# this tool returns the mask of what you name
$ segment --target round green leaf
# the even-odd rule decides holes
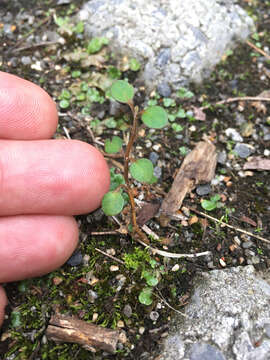
[[[127,82],[123,80],[119,80],[114,82],[111,88],[111,94],[114,99],[120,102],[124,103],[128,103],[133,98],[134,94],[134,90],[132,86]]]
[[[65,99],[64,99],[62,100],[61,100],[59,104],[60,108],[65,109],[69,107],[70,105],[69,101]]]
[[[124,204],[124,200],[122,194],[119,192],[110,191],[104,195],[102,202],[102,208],[104,212],[107,216],[113,216],[118,214],[122,211]]]
[[[113,136],[112,140],[108,139],[105,140],[105,152],[110,153],[115,153],[119,152],[122,147],[123,141],[119,136]]]
[[[139,300],[141,304],[146,305],[151,305],[152,301],[151,294],[152,296],[152,289],[150,288],[147,288],[143,289],[139,295]]]
[[[204,207],[202,208],[208,211],[212,211],[212,210],[216,209],[217,205],[218,204],[214,201],[208,200],[204,200],[201,202],[201,206]]]
[[[151,161],[143,158],[138,160],[131,164],[130,169],[129,169],[131,174],[134,179],[140,182],[145,183],[152,183],[153,179],[153,165]]]
[[[166,126],[168,122],[168,117],[167,113],[162,107],[158,106],[151,106],[147,108],[146,109],[142,115],[142,120],[144,124],[150,128],[160,129]]]

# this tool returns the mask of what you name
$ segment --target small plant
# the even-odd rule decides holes
[[[220,206],[221,203],[219,202],[220,198],[220,195],[216,194],[209,199],[211,200],[202,200],[201,205],[203,208],[204,209],[208,211],[211,211],[215,209]]]
[[[148,184],[156,183],[157,179],[154,175],[154,168],[152,162],[145,158],[135,159],[131,158],[132,148],[137,136],[138,118],[140,117],[142,121],[148,128],[161,129],[168,124],[168,117],[167,112],[161,107],[156,105],[148,106],[140,112],[138,107],[134,105],[133,101],[134,93],[134,89],[127,81],[121,80],[117,80],[112,85],[110,89],[110,96],[117,101],[128,105],[132,113],[133,121],[127,146],[124,155],[124,183],[121,182],[116,188],[112,189],[103,197],[102,204],[102,208],[105,214],[110,216],[120,214],[125,204],[125,194],[127,194],[130,203],[131,211],[132,231],[133,235],[138,234],[144,241],[146,236],[142,233],[137,224],[136,218],[135,205],[131,182],[129,175],[135,180],[141,183]],[[122,139],[115,135],[112,139],[108,139],[105,143],[105,151],[109,153],[116,153],[121,151],[122,147]]]

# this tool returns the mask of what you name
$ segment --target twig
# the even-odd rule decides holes
[[[125,265],[125,262],[111,255],[110,255],[103,251],[97,248],[94,249],[99,252],[105,256],[106,256],[112,259],[113,260],[117,261],[118,262],[123,265]]]
[[[184,317],[188,318],[188,316],[182,312],[176,309],[169,304],[162,295],[158,289],[156,290],[158,291],[160,295],[159,295],[155,293],[153,293],[154,295],[155,296],[161,300],[163,302],[164,302],[166,306],[167,306],[174,311],[179,314],[183,316]]]
[[[105,231],[95,232],[91,232],[90,235],[97,236],[102,235],[100,236],[107,235],[119,235],[119,232],[117,230],[114,230],[110,231]]]
[[[234,230],[245,234],[267,243],[270,244],[270,240],[264,238],[260,236],[254,234],[250,232],[244,230],[240,228],[235,227],[224,222],[220,220],[202,212],[198,211],[198,210],[191,207],[189,207],[190,210],[198,214],[214,221],[224,226],[225,226]]]
[[[37,47],[40,47],[54,45],[60,45],[59,41],[44,41],[46,42],[42,42],[26,46],[16,49],[13,50],[13,53],[15,53],[26,50],[33,49]]]
[[[251,42],[247,40],[246,43],[248,45],[259,53],[265,57],[269,60],[270,60],[270,54],[269,56],[266,52],[259,48]]]
[[[220,105],[234,102],[241,101],[263,101],[270,102],[270,98],[266,97],[262,97],[256,96],[258,97],[249,96],[246,96],[242,97],[236,97],[230,98],[223,100],[220,101],[214,104],[210,104],[199,108],[202,110],[204,110],[208,108],[212,105],[217,106],[215,105]]]
[[[68,129],[64,126],[63,125],[63,129],[67,138],[70,140],[71,139]]]
[[[39,22],[36,27],[30,30],[29,32],[22,36],[22,38],[12,47],[7,50],[7,54],[11,53],[11,52],[21,44],[23,43],[25,39],[26,39],[38,29],[52,18],[52,14],[51,14],[44,19]]]
[[[145,224],[141,227],[142,229],[146,234],[151,236],[154,240],[158,240],[160,239],[159,236],[146,225]]]
[[[157,254],[158,254],[164,257],[173,258],[195,258],[203,256],[211,255],[212,253],[211,251],[207,251],[199,253],[189,254],[185,254],[173,253],[157,249],[158,248],[154,248],[148,245],[141,240],[140,239],[136,239],[138,242],[152,251],[154,255]]]

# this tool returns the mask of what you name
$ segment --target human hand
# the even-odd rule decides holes
[[[108,191],[110,178],[107,165],[102,155],[91,145],[75,140],[54,140],[50,139],[57,127],[57,110],[53,101],[45,91],[32,83],[12,75],[0,72],[0,283],[20,280],[25,278],[43,275],[62,265],[69,257],[76,247],[78,240],[78,230],[77,225],[72,215],[87,213],[94,210],[100,205],[103,195]],[[4,311],[7,301],[4,289],[0,286],[0,327],[4,317]]]

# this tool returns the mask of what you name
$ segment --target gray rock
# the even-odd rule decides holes
[[[154,168],[154,176],[158,178],[156,179],[160,179],[162,175],[162,168],[158,166],[157,166],[155,167]]]
[[[155,152],[151,152],[149,155],[149,160],[154,164],[152,165],[156,165],[157,162],[159,158],[159,155]]]
[[[159,316],[159,313],[156,311],[151,311],[150,316],[149,314],[150,319],[154,322],[158,320]]]
[[[247,144],[239,143],[237,143],[234,148],[234,152],[240,157],[242,158],[246,158],[251,155],[252,151],[251,147]]]
[[[78,16],[80,20],[85,21],[85,31],[90,37],[97,36],[105,36],[110,39],[110,45],[114,51],[137,58],[145,65],[142,70],[141,77],[150,89],[163,82],[167,82],[175,89],[187,84],[191,81],[199,82],[208,75],[227,50],[233,47],[237,41],[243,41],[254,29],[253,21],[241,7],[233,0],[224,1],[220,0],[150,0],[146,2],[142,0],[92,0],[85,3]]]
[[[76,266],[80,265],[83,261],[83,257],[81,252],[75,250],[75,251],[67,261],[66,263],[71,266]]]
[[[222,353],[215,347],[211,345],[202,343],[196,343],[191,347],[190,354],[190,360],[225,360],[225,359]]]
[[[132,314],[132,309],[130,305],[128,304],[124,306],[123,312],[126,317],[130,318]]]
[[[24,65],[29,65],[33,62],[32,61],[30,56],[22,56],[21,59],[21,63]]]
[[[270,359],[270,310],[269,306],[270,296],[270,273],[256,273],[253,265],[243,267],[239,267],[221,270],[215,270],[196,276],[194,284],[194,292],[190,302],[185,309],[186,317],[178,316],[173,322],[170,334],[164,342],[164,347],[159,360],[191,360],[200,359],[255,360],[259,359],[264,360]]]
[[[211,185],[209,184],[203,184],[205,185],[200,185],[196,188],[196,192],[199,196],[203,196],[209,194],[211,191]]]
[[[242,247],[245,249],[247,249],[253,246],[253,242],[251,241],[245,241],[244,243],[243,241]]]
[[[161,82],[161,83],[157,85],[157,90],[160,96],[165,97],[170,97],[171,95],[171,89],[168,83],[166,82]]]
[[[227,129],[226,129],[225,133],[227,137],[229,137],[234,141],[238,142],[242,142],[243,140],[242,136],[233,128],[229,128]]]
[[[227,155],[226,151],[222,151],[218,153],[217,162],[220,164],[225,165],[226,163],[227,157]]]

